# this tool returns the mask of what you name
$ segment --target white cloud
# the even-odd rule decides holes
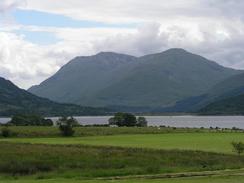
[[[12,10],[18,7],[22,6],[26,4],[26,1],[24,0],[1,0],[0,3],[0,13],[7,13]]]
[[[7,24],[10,25],[8,24],[13,24],[14,22],[14,20],[10,13],[16,9],[17,8],[22,6],[23,8],[25,4],[26,6],[26,1],[24,0],[1,0],[0,3],[0,27],[1,27]]]
[[[145,0],[88,0],[52,0],[52,4],[49,0],[27,0],[27,6],[23,8],[34,10],[65,15],[75,19],[100,21],[105,22],[113,22],[117,23],[126,22],[165,21],[170,21],[177,18],[182,19],[187,19],[192,18],[196,19],[201,18],[213,19],[218,20],[224,18],[232,18],[236,19],[243,18],[243,13],[244,4],[243,0],[174,0],[170,1],[166,0],[155,0],[151,1]]]
[[[54,71],[57,67],[53,58],[48,58],[46,55],[48,52],[47,48],[44,48],[26,41],[20,36],[16,36],[15,34],[3,32],[0,32],[0,59],[1,63],[0,68],[1,72],[1,76],[5,77],[13,81],[17,84],[23,87],[27,87],[34,82],[36,82],[41,78],[48,75]]]
[[[162,0],[93,0],[52,0],[52,4],[49,0],[0,0],[0,13],[5,14],[17,8],[27,9],[59,14],[67,16],[78,20],[99,21],[107,23],[134,23],[138,24],[138,28],[68,28],[26,26],[15,24],[10,24],[0,27],[0,75],[12,80],[20,86],[26,88],[33,84],[37,84],[54,73],[64,64],[77,55],[89,55],[94,54],[100,51],[113,51],[135,55],[139,56],[162,51],[174,47],[181,47],[195,53],[200,54],[223,65],[231,67],[244,69],[244,26],[243,17],[244,1],[240,0],[174,0],[170,1]],[[19,35],[14,32],[16,30],[39,31],[50,32],[54,34],[60,41],[54,44],[43,46],[32,43],[25,39],[24,35]]]
[[[0,72],[2,77],[5,77],[11,80],[19,86],[26,88],[34,84],[38,84],[39,83],[56,72],[60,67],[69,61],[69,60],[78,55],[89,55],[94,54],[98,51],[94,49],[93,42],[99,40],[98,37],[102,40],[109,36],[114,35],[118,33],[126,33],[131,32],[131,30],[123,29],[111,29],[101,28],[81,29],[59,28],[49,28],[27,27],[13,27],[13,31],[20,28],[23,30],[40,31],[47,31],[53,33],[62,40],[55,44],[44,46],[34,44],[26,40],[25,39],[24,35],[18,35],[12,32],[0,32]]]

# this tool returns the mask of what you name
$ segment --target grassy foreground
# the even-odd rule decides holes
[[[196,151],[159,150],[111,147],[100,147],[71,145],[40,145],[5,143],[0,143],[0,173],[1,173],[13,176],[18,175],[32,175],[36,174],[42,177],[55,177],[59,176],[64,177],[98,177],[153,174],[161,173],[203,171],[226,169],[236,169],[244,167],[244,157],[240,157],[233,155],[229,155]]]
[[[203,151],[215,152],[220,153],[233,153],[232,150],[231,142],[236,141],[244,141],[244,133],[222,133],[177,133],[155,134],[127,135],[100,136],[82,137],[60,138],[19,138],[1,139],[0,141],[5,141],[21,143],[46,144],[81,144],[86,145],[109,146],[134,147],[141,148],[166,149],[196,150]]]
[[[139,182],[146,183],[238,183],[244,183],[244,170],[237,170],[244,167],[244,156],[239,157],[232,152],[231,141],[244,141],[244,135],[241,131],[196,129],[154,128],[119,128],[97,127],[79,127],[75,129],[76,131],[75,137],[65,138],[60,136],[58,129],[54,127],[9,127],[12,134],[11,138],[0,138],[0,183],[135,183]],[[231,174],[211,174],[215,171],[225,172],[226,169],[233,169]],[[201,177],[197,177],[190,175],[194,172],[200,173]],[[122,180],[117,180],[113,178],[122,176]],[[179,178],[166,178],[173,175]],[[104,180],[96,179],[100,177],[104,178]],[[203,172],[212,172],[208,175]],[[124,176],[129,176],[124,180]],[[113,177],[111,181],[109,177]]]
[[[139,179],[119,180],[111,180],[113,181],[107,180],[88,180],[70,179],[55,179],[35,180],[31,179],[9,180],[11,179],[5,180],[1,180],[1,176],[0,179],[0,183],[244,183],[244,176],[225,176],[221,177],[205,177],[185,178],[165,179],[154,179],[150,180],[146,179]]]

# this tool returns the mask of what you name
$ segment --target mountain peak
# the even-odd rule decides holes
[[[107,51],[102,51],[96,54],[97,55],[103,56],[106,55],[117,55],[118,53]]]
[[[93,56],[102,57],[135,57],[130,55],[120,53],[112,52],[108,52],[110,51],[106,52],[102,51],[103,52],[100,52]]]
[[[161,53],[177,54],[178,53],[190,53],[185,50],[181,48],[171,48]]]

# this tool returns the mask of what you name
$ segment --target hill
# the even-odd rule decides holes
[[[208,105],[200,110],[199,111],[200,114],[209,115],[244,115],[244,94],[233,97],[231,97],[208,104]]]
[[[54,75],[39,85],[31,87],[29,91],[39,96],[48,98],[55,101],[73,103],[86,106],[105,107],[111,107],[119,109],[128,108],[131,110],[135,109],[148,111],[157,108],[173,106],[176,102],[191,96],[197,96],[203,94],[219,82],[241,72],[239,71],[221,66],[198,55],[193,54],[181,49],[171,49],[164,52],[138,57],[108,52],[103,52],[93,56],[85,57],[77,57],[64,66]]]
[[[204,94],[199,96],[191,97],[188,98],[184,100],[177,102],[177,104],[173,107],[168,109],[164,109],[164,110],[173,111],[197,111],[203,108],[209,104],[224,100],[225,99],[237,96],[243,94],[244,94],[244,75],[243,73],[241,74],[235,75],[224,80],[218,83],[214,86],[208,91]]]
[[[69,104],[60,104],[49,100],[44,98],[38,97],[26,91],[21,89],[16,86],[10,81],[0,77],[0,116],[10,116],[12,115],[21,113],[22,114],[29,113],[33,113],[48,116],[74,115],[96,115],[103,114],[105,113],[105,109],[86,107],[82,107],[77,105]]]

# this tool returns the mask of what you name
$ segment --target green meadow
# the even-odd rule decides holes
[[[134,183],[132,182],[152,183],[240,183],[244,182],[244,156],[239,156],[234,153],[231,144],[234,141],[240,141],[244,142],[244,134],[242,131],[198,129],[152,128],[120,128],[98,127],[81,127],[75,128],[76,132],[74,137],[61,137],[57,128],[53,127],[30,127],[9,127],[12,133],[10,137],[6,138],[0,138],[0,183],[90,183]]]
[[[211,152],[224,153],[233,153],[232,150],[231,142],[236,141],[244,141],[244,133],[228,133],[230,132],[222,133],[223,132],[209,133],[205,132],[199,133],[194,132],[192,133],[176,133],[154,134],[120,135],[100,136],[78,137],[62,138],[58,137],[54,138],[19,138],[1,139],[0,141],[4,141],[20,143],[45,144],[79,144],[84,145],[107,146],[134,147],[139,148],[167,149],[191,150],[195,150]]]
[[[218,130],[214,129],[199,129],[183,128],[163,127],[157,128],[159,127],[121,127],[117,128],[101,127],[75,127],[74,129],[75,131],[74,136],[76,137],[93,136],[100,136],[130,134],[158,134],[173,133],[204,132],[215,132]],[[13,137],[60,137],[60,132],[58,128],[59,127],[35,126],[9,126],[8,128],[10,129],[12,138]],[[234,130],[231,130],[225,129],[224,132],[230,132]],[[0,129],[4,127],[1,127],[0,125]]]

